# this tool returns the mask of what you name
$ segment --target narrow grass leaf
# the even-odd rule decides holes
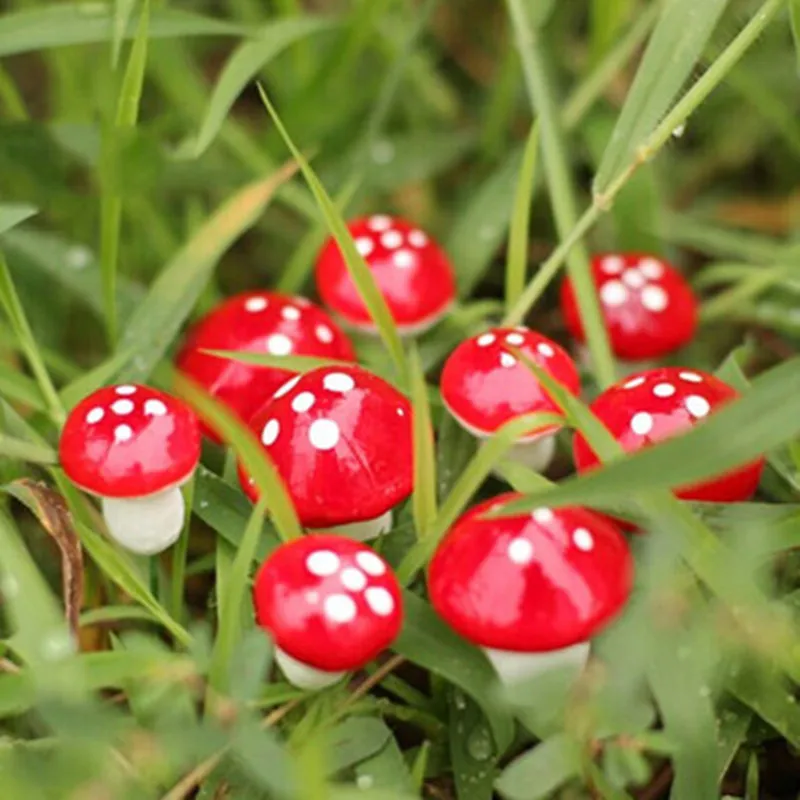
[[[392,737],[391,731],[383,721],[374,717],[354,716],[343,721],[327,732],[327,746],[328,758],[327,769],[331,776],[350,768],[380,751]]]
[[[57,455],[53,449],[45,446],[35,444],[0,433],[0,457],[24,461],[37,464],[54,464],[57,460]]]
[[[218,134],[238,96],[269,62],[293,44],[320,32],[334,29],[340,23],[336,19],[314,16],[280,18],[259,29],[252,38],[239,46],[231,55],[224,66],[206,107],[200,127],[191,151],[191,157],[198,158],[210,146]]]
[[[791,26],[798,64],[798,70],[800,73],[800,0],[789,0]]]
[[[235,240],[258,220],[277,189],[295,173],[296,165],[290,162],[274,174],[247,186],[222,205],[201,227],[165,268],[151,286],[149,292],[136,309],[129,320],[118,347],[118,351],[132,354],[120,376],[129,381],[145,380],[171,344],[202,293],[218,261]]]
[[[437,492],[435,450],[427,388],[417,348],[412,348],[409,359],[409,366],[411,390],[410,395],[413,411],[414,479],[414,486],[412,503],[415,526],[419,537],[423,538],[430,530],[437,515]]]
[[[116,67],[119,61],[122,45],[136,2],[136,0],[114,0],[113,9],[112,42],[111,55],[112,67]]]
[[[358,251],[344,221],[332,200],[307,161],[291,139],[274,107],[261,86],[259,86],[262,101],[290,151],[299,165],[335,239],[345,261],[351,277],[375,324],[400,376],[404,376],[406,372],[405,354],[392,317],[385,299],[378,288],[371,271]]]
[[[450,756],[457,797],[461,800],[492,800],[498,755],[484,714],[478,705],[459,690],[450,691],[447,698]]]
[[[0,234],[2,234],[32,217],[38,213],[38,209],[32,206],[23,204],[0,204]]]
[[[697,64],[718,20],[728,4],[729,0],[707,0],[700,4],[692,0],[668,0],[656,25],[608,145],[601,161],[593,187],[596,194],[602,194],[636,158],[638,149],[643,146],[668,111]]]
[[[564,733],[558,733],[519,756],[508,765],[495,783],[495,787],[500,794],[509,800],[544,800],[568,781],[580,775],[582,768],[581,753],[579,745]]]
[[[5,363],[0,362],[0,397],[27,406],[36,411],[43,411],[47,409],[39,388],[35,381]]]
[[[505,281],[506,308],[510,311],[524,289],[528,258],[529,228],[531,209],[535,185],[539,146],[539,126],[538,121],[531,128],[526,145],[521,169],[519,175],[514,202],[508,248]]]
[[[247,352],[243,351],[209,350],[202,349],[203,353],[223,359],[236,361],[247,364],[288,370],[299,373],[304,373],[317,368],[341,365],[348,363],[340,360],[298,355],[276,356],[266,353]]]
[[[114,354],[93,368],[80,375],[60,390],[60,399],[68,411],[82,399],[97,389],[111,382],[112,378],[130,361],[132,353],[128,352],[122,352]]]

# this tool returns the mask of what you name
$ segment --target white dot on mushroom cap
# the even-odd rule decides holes
[[[402,417],[405,413],[404,409],[402,407],[398,407],[397,410],[397,414]]]
[[[292,306],[285,306],[281,311],[281,315],[284,319],[292,321],[298,320],[301,315],[300,310]]]
[[[421,248],[428,244],[428,237],[422,230],[414,229],[408,235],[408,241],[412,246]]]
[[[273,334],[268,339],[266,345],[268,352],[273,355],[279,356],[288,355],[292,350],[292,344],[290,339],[283,334]]]
[[[537,351],[542,355],[549,358],[555,356],[555,351],[553,347],[545,342],[542,342],[537,345]]]
[[[537,508],[532,513],[532,517],[537,523],[544,524],[551,522],[554,519],[554,515],[551,509],[547,508]]]
[[[369,218],[367,225],[370,229],[378,232],[386,230],[391,227],[392,221],[390,217],[385,215],[374,215]]]
[[[134,410],[134,404],[131,400],[125,399],[120,399],[111,404],[111,408],[112,412],[118,415],[126,415],[130,413]]]
[[[657,259],[647,258],[641,260],[638,265],[639,270],[650,280],[656,280],[662,276],[664,272],[664,267]]]
[[[367,578],[361,570],[353,567],[348,567],[341,572],[340,579],[344,587],[351,591],[358,592],[362,590],[367,584]]]
[[[676,392],[676,387],[669,383],[658,383],[653,389],[653,393],[657,396],[663,398],[667,398],[673,396]]]
[[[314,447],[319,450],[326,451],[335,448],[339,441],[340,435],[339,427],[335,421],[327,419],[318,419],[313,422],[309,428],[308,434],[309,440]]]
[[[394,265],[399,269],[407,269],[413,266],[415,262],[415,256],[410,250],[402,249],[395,252],[392,257]]]
[[[133,431],[130,426],[123,424],[117,426],[114,430],[114,439],[118,442],[125,442],[130,440],[133,435]]]
[[[622,276],[622,280],[625,284],[627,286],[631,288],[642,288],[646,283],[646,278],[636,268],[626,269]]]
[[[273,395],[273,398],[278,398],[283,396],[292,390],[300,380],[302,376],[298,375],[290,379],[278,388]]]
[[[115,393],[118,395],[125,396],[134,394],[136,391],[136,387],[129,385],[120,385],[115,388]]]
[[[630,424],[631,430],[638,435],[647,435],[652,430],[654,423],[653,417],[648,412],[637,412],[632,418]]]
[[[355,241],[356,248],[359,254],[363,257],[369,256],[372,252],[374,248],[374,241],[369,237],[358,237]]]
[[[685,405],[690,414],[696,418],[702,418],[708,415],[710,411],[710,403],[703,397],[696,395],[690,395],[685,400]]]
[[[532,543],[526,539],[522,538],[515,538],[509,544],[507,550],[508,557],[514,564],[525,565],[532,561],[534,553],[534,549]]]
[[[628,291],[623,283],[617,280],[613,280],[605,283],[600,290],[600,298],[603,303],[608,306],[615,307],[624,304],[628,297]]]
[[[325,389],[335,392],[344,393],[351,391],[355,386],[355,382],[352,377],[344,373],[329,373],[323,379],[323,385]]]
[[[95,424],[103,419],[105,413],[103,409],[99,407],[95,407],[88,412],[85,418],[87,423],[91,424]]]
[[[573,533],[573,541],[576,547],[580,550],[587,552],[591,551],[594,546],[594,540],[590,531],[584,528],[577,528]]]
[[[642,385],[646,379],[642,376],[638,376],[630,380],[623,384],[623,388],[628,389],[635,388]]]
[[[702,383],[703,379],[702,376],[692,372],[686,371],[679,372],[679,376],[682,380],[693,383]]]
[[[305,391],[294,397],[291,403],[291,406],[294,411],[299,413],[303,413],[309,410],[315,404],[315,397],[311,392]]]
[[[144,414],[147,416],[163,416],[167,414],[167,406],[160,400],[155,398],[146,399],[144,406]]]
[[[342,594],[333,594],[326,598],[323,605],[325,614],[330,621],[337,623],[346,623],[351,621],[356,618],[357,608],[355,602],[349,596]]]
[[[268,307],[268,300],[263,297],[250,297],[245,302],[245,309],[249,312],[253,313],[262,311]]]
[[[519,333],[512,333],[505,336],[505,340],[509,345],[519,346],[523,344],[525,340],[523,335]]]
[[[340,569],[340,559],[333,551],[327,550],[317,550],[308,555],[305,562],[306,567],[310,573],[318,577],[326,577],[334,574]]]
[[[388,249],[397,249],[403,244],[403,237],[400,232],[393,230],[387,230],[381,237],[381,244]]]
[[[359,567],[371,576],[376,577],[383,575],[386,571],[386,566],[382,559],[375,554],[369,551],[361,551],[356,554],[355,559]]]
[[[374,613],[380,616],[389,616],[393,611],[395,606],[394,601],[390,593],[385,589],[381,587],[369,587],[365,593],[365,598],[368,604]]]
[[[271,446],[277,439],[279,434],[280,428],[279,422],[275,419],[270,419],[265,425],[262,431],[261,440],[265,446]]]
[[[619,274],[624,269],[624,263],[623,259],[617,256],[609,256],[602,259],[601,264],[601,270],[605,273],[611,275]]]
[[[480,347],[486,347],[494,343],[496,339],[495,335],[491,333],[485,333],[476,338],[476,344]]]
[[[318,340],[324,343],[330,343],[333,341],[334,337],[332,330],[327,326],[322,324],[318,324],[315,329],[315,333]]]
[[[641,301],[644,307],[648,310],[656,313],[665,310],[668,305],[668,297],[666,292],[660,286],[654,285],[648,285],[642,290],[641,297]]]
[[[509,368],[515,366],[517,362],[515,358],[509,353],[501,352],[500,357],[500,364],[504,367]]]

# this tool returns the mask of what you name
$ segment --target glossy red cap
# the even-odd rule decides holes
[[[282,545],[272,553],[259,570],[254,587],[254,602],[258,624],[270,633],[276,645],[290,656],[309,666],[326,671],[348,671],[361,668],[391,644],[400,632],[403,616],[401,589],[389,565],[369,547],[347,538],[328,534],[308,535]]]
[[[487,519],[484,515],[521,496],[510,492],[484,502],[462,516],[441,543],[430,564],[428,579],[430,601],[439,615],[464,638],[479,646],[515,652],[545,652],[587,641],[617,615],[628,598],[632,583],[633,563],[626,541],[613,523],[583,508],[541,509],[511,517]]]
[[[177,368],[192,379],[246,422],[271,395],[295,373],[289,370],[247,364],[206,354],[202,350],[225,350],[268,354],[276,356],[297,355],[352,361],[355,357],[351,342],[325,311],[304,298],[273,292],[259,291],[239,294],[224,301],[196,324],[189,332],[177,359]],[[220,439],[205,425],[204,432],[216,442]]]
[[[348,227],[357,248],[370,268],[400,333],[408,335],[422,332],[433,325],[445,314],[457,297],[453,269],[445,253],[426,233],[404,220],[386,215],[375,215],[351,222]],[[316,281],[318,292],[325,305],[352,327],[374,332],[376,328],[350,276],[335,239],[330,238],[323,247],[316,264]]]
[[[278,390],[274,398],[258,411],[250,423],[287,486],[302,524],[311,528],[325,528],[379,517],[406,498],[412,490],[413,472],[411,407],[404,395],[382,379],[359,367],[322,367],[293,378]],[[244,491],[256,502],[257,490],[240,468],[240,478]]]
[[[60,462],[67,476],[82,489],[100,496],[116,498],[130,498],[146,496],[181,484],[190,477],[200,459],[200,433],[198,420],[193,411],[179,399],[149,387],[137,385],[119,385],[99,389],[85,398],[72,409],[62,430],[59,447]]]
[[[518,361],[504,345],[510,345],[518,349],[576,396],[580,390],[579,374],[574,361],[561,346],[541,334],[522,327],[512,328],[494,328],[461,343],[446,360],[441,377],[440,386],[444,404],[461,425],[477,436],[489,436],[511,419],[524,414],[542,412],[562,414],[528,366]],[[533,437],[557,430],[557,426],[551,425],[532,431],[529,435]]]
[[[635,254],[604,254],[593,257],[592,270],[612,348],[617,357],[631,362],[659,358],[675,351],[689,343],[695,334],[697,325],[698,303],[688,283],[676,268],[664,260],[651,255]],[[567,278],[561,283],[561,308],[567,326],[573,338],[581,342],[586,340],[571,279]]]
[[[718,409],[739,396],[737,391],[714,376],[697,370],[677,367],[666,367],[638,373],[607,389],[591,405],[591,409],[620,444],[625,452],[633,452],[686,431]],[[760,458],[728,473],[693,486],[679,488],[676,493],[681,499],[714,502],[734,502],[748,500],[757,490],[765,459]],[[582,436],[576,433],[574,444],[574,459],[579,473],[596,467],[600,462]]]

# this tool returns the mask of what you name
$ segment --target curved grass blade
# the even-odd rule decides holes
[[[410,393],[413,411],[414,486],[412,504],[415,525],[418,537],[424,538],[431,529],[437,513],[436,501],[437,497],[436,463],[433,433],[427,387],[418,351],[412,346],[409,359]]]
[[[790,17],[794,43],[797,56],[798,67],[798,72],[800,72],[800,0],[790,0],[789,4],[790,8]]]
[[[122,45],[136,2],[136,0],[114,0],[111,51],[111,57],[112,67],[116,68],[121,52]]]
[[[264,367],[284,369],[302,373],[321,367],[343,365],[350,363],[334,359],[321,358],[310,356],[275,356],[271,354],[239,351],[215,350],[204,350],[200,352],[219,358]]]
[[[37,464],[53,464],[57,462],[57,454],[52,448],[32,443],[0,433],[0,455],[4,458],[19,460]]]
[[[38,213],[38,209],[32,206],[24,204],[0,204],[0,234],[2,234],[32,217]]]

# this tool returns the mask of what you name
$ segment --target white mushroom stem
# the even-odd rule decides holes
[[[508,686],[520,683],[552,669],[574,670],[576,674],[584,668],[588,659],[590,648],[589,642],[582,642],[565,648],[546,652],[532,653],[506,651],[488,648],[482,648],[493,666],[503,684]]]
[[[184,524],[185,510],[183,497],[178,487],[173,487],[164,491],[136,498],[102,498],[102,511],[111,537],[129,551],[142,555],[151,555],[161,552],[171,546],[179,537]]]
[[[392,511],[390,510],[385,513],[375,518],[328,528],[323,532],[338,534],[357,541],[366,541],[377,538],[391,530],[393,519]],[[309,530],[311,534],[319,531]]]
[[[659,362],[653,359],[637,361],[632,361],[622,360],[617,358],[615,361],[616,367],[616,372],[619,379],[626,377],[633,374],[651,369],[659,366]],[[577,360],[584,370],[594,372],[593,362],[590,351],[587,345],[581,344],[576,349]]]
[[[555,452],[556,438],[555,434],[546,434],[532,440],[519,442],[512,446],[506,455],[506,459],[519,463],[538,473],[544,472],[548,467]]]
[[[335,684],[347,673],[343,672],[331,672],[317,669],[301,662],[276,646],[274,654],[275,660],[288,681],[298,688],[306,690],[319,690]]]

